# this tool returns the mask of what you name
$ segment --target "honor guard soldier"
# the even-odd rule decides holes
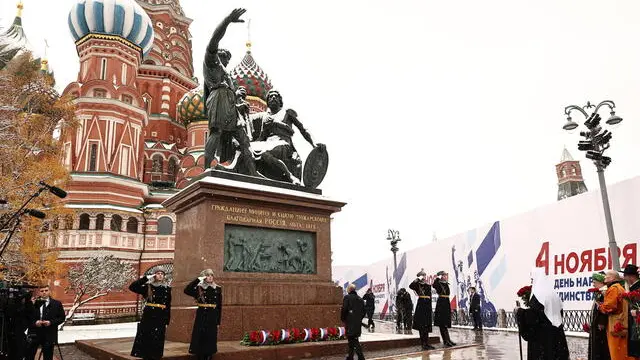
[[[448,282],[448,274],[444,271],[437,272],[437,279],[433,282],[433,287],[436,291],[438,295],[435,312],[434,321],[435,326],[439,327],[443,343],[445,347],[449,347],[457,345],[450,339],[448,328],[451,328],[452,321],[451,320],[450,288]]]
[[[419,331],[423,351],[424,350],[432,350],[435,348],[428,343],[429,338],[429,334],[432,330],[432,317],[431,294],[431,286],[426,281],[426,274],[423,269],[417,274],[417,278],[409,286],[417,295],[418,299],[413,319],[413,329]]]
[[[131,356],[151,360],[160,360],[163,355],[166,328],[170,321],[171,289],[166,280],[164,270],[158,270],[152,275],[144,276],[130,285],[129,289],[133,292],[143,296],[146,302],[143,311],[142,318],[138,326],[131,354]]]
[[[191,341],[189,349],[189,353],[196,355],[198,360],[210,360],[217,351],[217,337],[218,331],[221,321],[222,299],[222,290],[220,286],[215,283],[213,269],[206,269],[201,272],[200,276],[187,285],[184,290],[184,293],[194,298],[197,304],[197,310],[192,332]]]

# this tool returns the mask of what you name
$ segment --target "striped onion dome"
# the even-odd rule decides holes
[[[22,15],[23,5],[21,1],[17,6],[17,14],[11,26],[1,33],[0,34],[0,71],[14,58],[25,50],[29,50],[31,46],[25,34],[22,24]]]
[[[152,49],[154,36],[152,22],[149,16],[135,0],[77,0],[69,13],[68,24],[76,43],[90,35],[95,34],[119,37],[140,48],[144,56]]]
[[[266,93],[273,88],[271,81],[265,72],[256,62],[251,53],[250,47],[250,43],[247,43],[247,51],[242,61],[229,74],[237,87],[242,86],[247,90],[247,95],[260,98],[266,101]]]
[[[199,121],[207,119],[204,103],[203,96],[203,89],[201,88],[199,89],[195,89],[188,92],[183,96],[178,105],[178,111],[180,115],[180,118],[185,125],[195,121]]]

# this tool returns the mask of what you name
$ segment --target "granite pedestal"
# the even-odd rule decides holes
[[[331,240],[330,235],[331,215],[341,210],[345,203],[332,200],[313,191],[304,191],[275,182],[252,183],[242,176],[210,171],[162,204],[177,215],[171,319],[166,339],[175,342],[189,342],[196,309],[194,299],[183,294],[184,286],[197,277],[202,269],[211,268],[215,273],[215,280],[223,289],[222,323],[218,337],[219,341],[240,341],[246,331],[265,329],[327,327],[340,326],[339,314],[343,291],[331,281]],[[274,244],[265,250],[257,245],[261,240],[262,233]],[[288,249],[283,245],[276,245],[279,236],[283,236],[291,244]],[[228,244],[233,235],[239,232],[242,244]],[[300,242],[301,238],[309,247],[298,249]],[[232,254],[233,249],[241,249]],[[287,271],[279,271],[280,266]]]

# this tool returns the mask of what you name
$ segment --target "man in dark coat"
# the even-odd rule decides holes
[[[184,293],[194,298],[198,307],[193,327],[189,353],[196,355],[198,360],[210,360],[217,351],[217,338],[218,328],[221,322],[222,298],[222,288],[214,282],[214,272],[210,269],[206,269],[194,280],[185,287]]]
[[[434,281],[433,286],[438,295],[434,318],[434,325],[439,327],[443,343],[445,347],[449,347],[457,345],[450,339],[448,328],[451,328],[451,315],[450,292],[450,288],[448,282],[448,275],[444,270],[437,273],[438,278]]]
[[[44,286],[39,289],[39,296],[34,305],[34,311],[31,312],[31,318],[28,338],[30,339],[26,355],[26,360],[34,360],[38,347],[42,346],[42,352],[44,360],[52,360],[54,347],[58,340],[58,326],[64,322],[65,318],[65,313],[61,302],[50,297],[50,290],[48,286]]]
[[[413,329],[419,331],[423,351],[424,350],[432,350],[435,348],[428,343],[429,338],[429,334],[432,330],[432,316],[431,293],[431,286],[426,281],[426,274],[423,269],[417,274],[417,278],[409,286],[410,289],[414,290],[418,298],[418,299],[413,319]]]
[[[410,295],[405,288],[401,288],[396,295],[396,307],[398,315],[397,318],[397,330],[411,330],[411,322],[413,306],[412,300]]]
[[[169,323],[170,319],[171,295],[171,289],[165,279],[165,274],[163,270],[158,270],[152,275],[144,276],[130,285],[129,289],[133,292],[142,295],[145,299],[145,306],[143,310],[142,318],[138,326],[131,354],[131,356],[151,360],[159,360],[163,356],[166,327]]]
[[[469,298],[470,302],[469,309],[470,314],[473,318],[474,326],[473,330],[477,330],[482,331],[481,303],[479,294],[477,294],[475,287],[470,287],[469,290],[470,295]]]
[[[25,334],[31,324],[33,317],[34,306],[31,292],[25,288],[14,289],[10,288],[1,290],[6,291],[15,291],[8,300],[6,304],[4,323],[0,322],[4,326],[4,331],[0,331],[3,336],[0,336],[0,347],[4,350],[8,360],[23,360],[25,356],[25,352],[27,348],[27,338]],[[0,284],[0,288],[4,284]]]
[[[363,299],[365,303],[365,313],[368,319],[368,322],[367,327],[372,331],[375,327],[375,325],[372,319],[375,308],[375,298],[371,289],[369,288],[363,297]]]
[[[365,359],[358,339],[361,335],[362,320],[365,315],[365,307],[363,299],[359,297],[356,291],[356,287],[354,284],[350,284],[347,288],[347,295],[344,296],[341,312],[341,320],[345,325],[349,348],[348,353],[347,360],[354,360],[354,353],[356,353],[359,360]]]
[[[628,341],[628,356],[636,358],[640,358],[640,339],[632,339],[634,333],[635,335],[637,325],[635,320],[638,315],[637,311],[632,309],[632,306],[629,306],[629,319],[628,323],[629,325],[627,341]],[[629,291],[640,290],[640,279],[638,273],[638,266],[632,264],[628,264],[623,271],[624,279],[629,286]]]

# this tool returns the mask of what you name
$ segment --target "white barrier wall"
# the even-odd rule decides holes
[[[566,310],[589,310],[591,299],[587,291],[591,286],[590,276],[593,272],[612,268],[608,248],[608,240],[600,194],[598,190],[576,196],[505,219],[402,253],[398,253],[398,287],[393,276],[393,261],[392,257],[364,267],[334,266],[333,275],[335,282],[343,287],[346,282],[356,282],[361,295],[372,285],[376,298],[376,311],[385,314],[393,310],[393,294],[400,288],[407,287],[422,267],[431,276],[441,270],[449,272],[449,279],[452,289],[452,307],[467,308],[467,288],[473,285],[479,290],[485,312],[500,309],[511,310],[515,305],[516,293],[519,288],[530,283],[530,272],[533,267],[543,267],[554,282]],[[622,268],[628,263],[638,264],[638,241],[640,237],[640,176],[608,187],[615,233],[620,252],[620,261]]]

